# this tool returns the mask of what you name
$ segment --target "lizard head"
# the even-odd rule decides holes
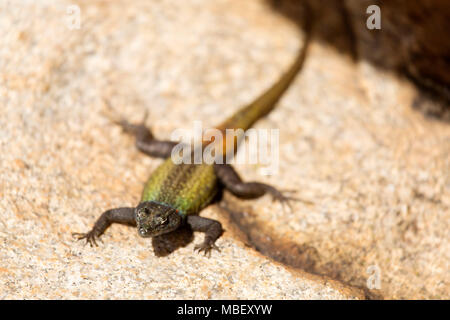
[[[135,218],[139,235],[143,237],[152,237],[167,233],[176,230],[182,222],[182,217],[176,209],[160,203],[151,201],[146,201],[140,203],[135,209]]]

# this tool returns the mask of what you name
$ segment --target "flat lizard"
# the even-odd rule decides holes
[[[172,141],[162,141],[155,139],[150,130],[144,124],[145,120],[139,124],[132,124],[123,119],[116,122],[126,132],[136,136],[136,146],[141,152],[154,157],[167,158],[151,175],[145,185],[140,202],[136,207],[124,207],[107,210],[99,217],[90,231],[86,233],[73,233],[79,240],[84,239],[92,246],[112,223],[121,223],[136,226],[140,237],[153,237],[174,231],[184,224],[188,224],[193,231],[205,232],[205,237],[202,244],[195,246],[196,250],[209,254],[212,249],[218,249],[214,242],[221,236],[223,231],[221,223],[217,221],[199,216],[198,213],[213,200],[215,195],[225,189],[240,198],[253,199],[269,194],[276,200],[285,203],[296,198],[287,196],[276,188],[267,184],[256,182],[243,182],[231,165],[214,163],[210,164],[175,164],[171,157],[172,149],[179,143]],[[247,130],[258,120],[268,114],[275,106],[280,98],[290,85],[302,67],[306,55],[310,36],[309,32],[302,48],[292,65],[277,82],[255,100],[241,109],[217,127],[222,133],[227,129],[238,129]],[[226,138],[222,140],[222,156],[235,151],[240,139],[234,137],[232,143],[226,143]],[[207,145],[203,142],[202,149]]]

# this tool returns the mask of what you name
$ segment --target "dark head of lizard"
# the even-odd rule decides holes
[[[135,216],[138,232],[139,235],[143,237],[152,237],[171,232],[177,229],[182,224],[182,217],[177,209],[174,208],[167,205],[152,201],[146,201],[140,203],[135,209]]]

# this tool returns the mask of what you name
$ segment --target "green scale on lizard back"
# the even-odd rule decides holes
[[[203,208],[211,202],[217,191],[217,179],[212,165],[203,164],[199,165],[189,164],[174,164],[171,158],[167,158],[152,174],[149,178],[143,190],[141,201],[154,201],[168,205],[179,210],[181,214],[186,215],[198,213]]]

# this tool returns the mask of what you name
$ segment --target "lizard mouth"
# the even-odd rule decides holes
[[[148,229],[144,227],[140,227],[139,229],[138,227],[138,233],[140,236],[145,238],[158,236],[168,232],[170,231],[163,229],[158,230],[156,229]]]
[[[151,237],[152,235],[150,231],[149,233],[149,230],[145,228],[142,227],[138,229],[138,232],[140,236],[145,238],[147,237]]]

